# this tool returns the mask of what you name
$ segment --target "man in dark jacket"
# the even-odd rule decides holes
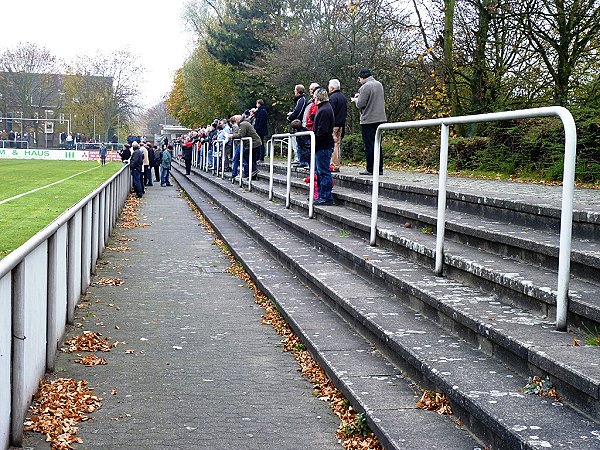
[[[290,123],[295,120],[298,119],[302,120],[304,110],[307,104],[307,100],[305,94],[305,88],[303,84],[299,84],[295,86],[294,93],[295,94],[294,101],[294,107],[292,111],[287,115],[287,119]]]
[[[264,106],[264,101],[260,98],[256,103],[256,109],[254,127],[261,141],[261,145],[258,154],[255,159],[256,160],[264,161],[265,149],[263,144],[265,137],[268,133],[268,114],[266,109]],[[253,160],[253,164],[257,163]]]
[[[131,147],[129,143],[126,143],[123,148],[119,154],[123,163],[123,164],[127,164],[129,161],[131,157],[131,152],[130,147]]]
[[[334,113],[329,101],[329,96],[325,89],[319,88],[315,93],[315,104],[319,107],[314,122],[313,129],[316,141],[316,168],[319,198],[313,203],[316,205],[333,205],[332,188],[332,179],[330,170],[331,158],[334,144],[333,137],[333,130],[335,122]]]
[[[295,86],[294,92],[295,96],[294,101],[294,107],[292,111],[288,113],[287,120],[291,123],[299,119],[301,123],[304,115],[304,112],[307,106],[308,101],[305,95],[305,88],[303,84],[299,84]],[[300,148],[296,139],[295,158],[294,164],[301,165]],[[291,132],[295,132],[293,126]]]
[[[328,89],[329,93],[329,101],[334,113],[335,121],[333,131],[334,148],[333,150],[331,164],[332,162],[333,172],[339,172],[341,161],[341,146],[345,125],[347,113],[347,100],[340,90],[340,81],[337,79],[333,79],[329,81]]]
[[[185,164],[185,175],[191,175],[191,167],[193,147],[193,140],[187,136],[182,146],[182,156],[184,160]]]
[[[133,186],[137,197],[140,198],[144,195],[143,194],[142,173],[144,156],[137,141],[133,141],[132,145],[133,151],[130,161],[130,168],[133,180]]]

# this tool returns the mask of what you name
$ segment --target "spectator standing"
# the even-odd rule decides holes
[[[333,110],[329,101],[328,93],[325,89],[319,88],[315,93],[315,104],[319,107],[314,122],[314,130],[316,142],[316,167],[319,198],[313,203],[316,205],[333,205],[332,188],[332,179],[330,170],[331,158],[334,144],[333,137],[333,130],[335,121]]]
[[[119,154],[124,165],[128,163],[131,157],[131,145],[128,143],[126,143],[123,148]]]
[[[160,182],[160,166],[162,159],[162,149],[159,153],[158,148],[155,144],[152,150],[153,150],[154,156],[154,162],[153,166],[155,179],[153,180],[156,182]]]
[[[99,154],[101,165],[104,166],[106,165],[106,157],[108,149],[106,145],[103,143],[101,143]]]
[[[248,137],[252,138],[253,164],[253,170],[250,175],[253,177],[257,176],[259,171],[253,163],[256,159],[255,155],[257,154],[262,143],[254,127],[246,120],[242,121],[242,116],[237,114],[234,118],[234,122],[238,124],[239,128],[237,133],[229,135],[229,139],[238,139]],[[249,149],[247,143],[244,143],[243,162],[243,176],[248,178],[249,166]]]
[[[170,175],[172,156],[173,146],[169,144],[166,149],[162,151],[162,157],[160,165],[161,169],[161,187],[169,186],[173,186],[170,182]]]
[[[148,144],[144,142],[140,147],[143,154],[143,186],[152,186],[152,181],[150,169],[150,162],[148,150]]]
[[[303,124],[309,131],[313,131],[313,125],[314,119],[318,109],[314,99],[314,94],[320,87],[318,83],[312,83],[309,87],[309,101],[306,107],[303,117]]]
[[[133,152],[130,159],[130,168],[133,181],[133,187],[137,197],[142,199],[144,191],[143,190],[142,175],[144,156],[137,141],[134,141],[132,144]]]
[[[296,120],[300,120],[300,125],[302,128],[302,124],[301,120],[304,114],[308,102],[305,95],[305,87],[301,84],[297,84],[294,89],[294,107],[292,111],[287,114],[287,119],[291,124]],[[298,143],[296,139],[295,152],[295,157],[294,164],[300,164],[300,149]],[[294,129],[292,126],[292,133]]]
[[[118,147],[118,136],[115,134],[114,133],[111,139],[112,146],[112,150],[114,151],[117,151]]]
[[[352,98],[360,112],[360,119],[361,131],[366,159],[366,170],[360,172],[360,175],[372,175],[374,168],[373,169],[375,134],[378,126],[387,121],[385,109],[384,91],[381,83],[375,79],[369,69],[361,69],[358,76],[358,81],[361,85],[357,94]],[[383,153],[380,146],[380,163],[379,172],[383,175]]]
[[[307,105],[307,100],[305,94],[305,87],[301,84],[297,84],[294,89],[294,107],[292,111],[287,114],[287,119],[290,123],[297,119],[302,119],[303,114],[305,109]]]
[[[331,79],[328,85],[329,97],[329,101],[334,113],[335,122],[334,123],[333,133],[334,147],[331,160],[333,172],[339,172],[341,163],[341,151],[342,141],[344,134],[345,125],[347,113],[347,99],[341,92],[340,80],[336,79]]]
[[[191,175],[191,167],[193,148],[193,142],[190,137],[186,137],[182,146],[182,156],[184,160],[185,166],[185,175]]]
[[[265,151],[264,142],[265,138],[268,134],[268,113],[264,105],[264,100],[260,99],[256,101],[256,107],[254,127],[261,141],[261,145],[256,159],[264,162]]]
[[[147,147],[149,163],[147,177],[149,181],[149,186],[152,186],[152,171],[155,166],[156,162],[156,160],[154,148],[150,143],[147,143]]]
[[[68,133],[66,139],[66,148],[70,150],[71,149],[73,149],[73,135],[70,133]]]

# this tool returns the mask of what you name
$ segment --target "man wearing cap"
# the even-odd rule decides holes
[[[351,99],[356,105],[360,112],[360,119],[361,131],[366,158],[367,165],[366,170],[360,172],[361,175],[372,175],[374,168],[373,169],[375,134],[378,126],[387,121],[385,109],[384,93],[382,85],[379,81],[375,80],[369,69],[363,69],[359,72],[358,81],[361,85],[357,94]],[[380,161],[379,172],[383,175],[383,155],[380,146]]]

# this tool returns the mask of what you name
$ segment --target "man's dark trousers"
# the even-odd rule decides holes
[[[377,127],[382,123],[377,123],[373,124],[361,124],[361,131],[365,153],[366,159],[366,167],[367,171],[373,173],[374,151],[375,138]],[[383,170],[383,153],[380,146],[380,164],[379,171],[382,172]]]

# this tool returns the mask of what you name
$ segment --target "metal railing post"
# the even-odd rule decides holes
[[[285,207],[289,209],[291,204],[291,148],[292,150],[291,143],[291,136],[288,136],[287,139],[288,148],[287,149],[287,153],[286,176],[286,200]]]
[[[444,257],[443,252],[445,232],[445,219],[447,192],[447,176],[448,152],[449,126],[442,123],[441,128],[440,155],[440,162],[438,182],[438,207],[437,216],[436,239],[435,262],[435,273],[440,277],[443,273],[443,263]]]
[[[243,186],[243,175],[244,171],[243,170],[243,160],[244,144],[244,140],[240,138],[240,142],[239,163],[238,171],[239,181],[239,187],[242,188]]]
[[[370,243],[371,247],[376,245],[376,227],[378,211],[378,202],[379,180],[379,174],[381,145],[382,131],[381,124],[376,130],[374,146],[373,176],[372,187],[372,199],[371,224]]]
[[[242,138],[245,139],[250,139],[249,146],[248,176],[248,191],[251,192],[252,190],[252,186],[253,158],[253,145],[252,138],[248,137],[249,138]]]
[[[267,143],[267,148],[269,151],[270,158],[269,175],[269,201],[273,201],[273,195],[274,173],[274,148],[273,139],[271,138]]]
[[[314,218],[314,180],[315,176],[316,154],[316,137],[313,131],[310,132],[311,146],[311,152],[309,174],[309,181],[308,218]]]
[[[223,140],[221,143],[221,178],[224,179],[225,167],[225,162],[226,158],[225,151],[225,143]]]
[[[557,308],[556,327],[558,331],[567,331],[568,295],[570,272],[570,265],[572,238],[573,202],[576,155],[577,133],[574,119],[568,110],[562,108],[558,110],[558,114],[563,123],[565,131],[565,148],[561,213],[561,220],[559,254],[557,298]]]

